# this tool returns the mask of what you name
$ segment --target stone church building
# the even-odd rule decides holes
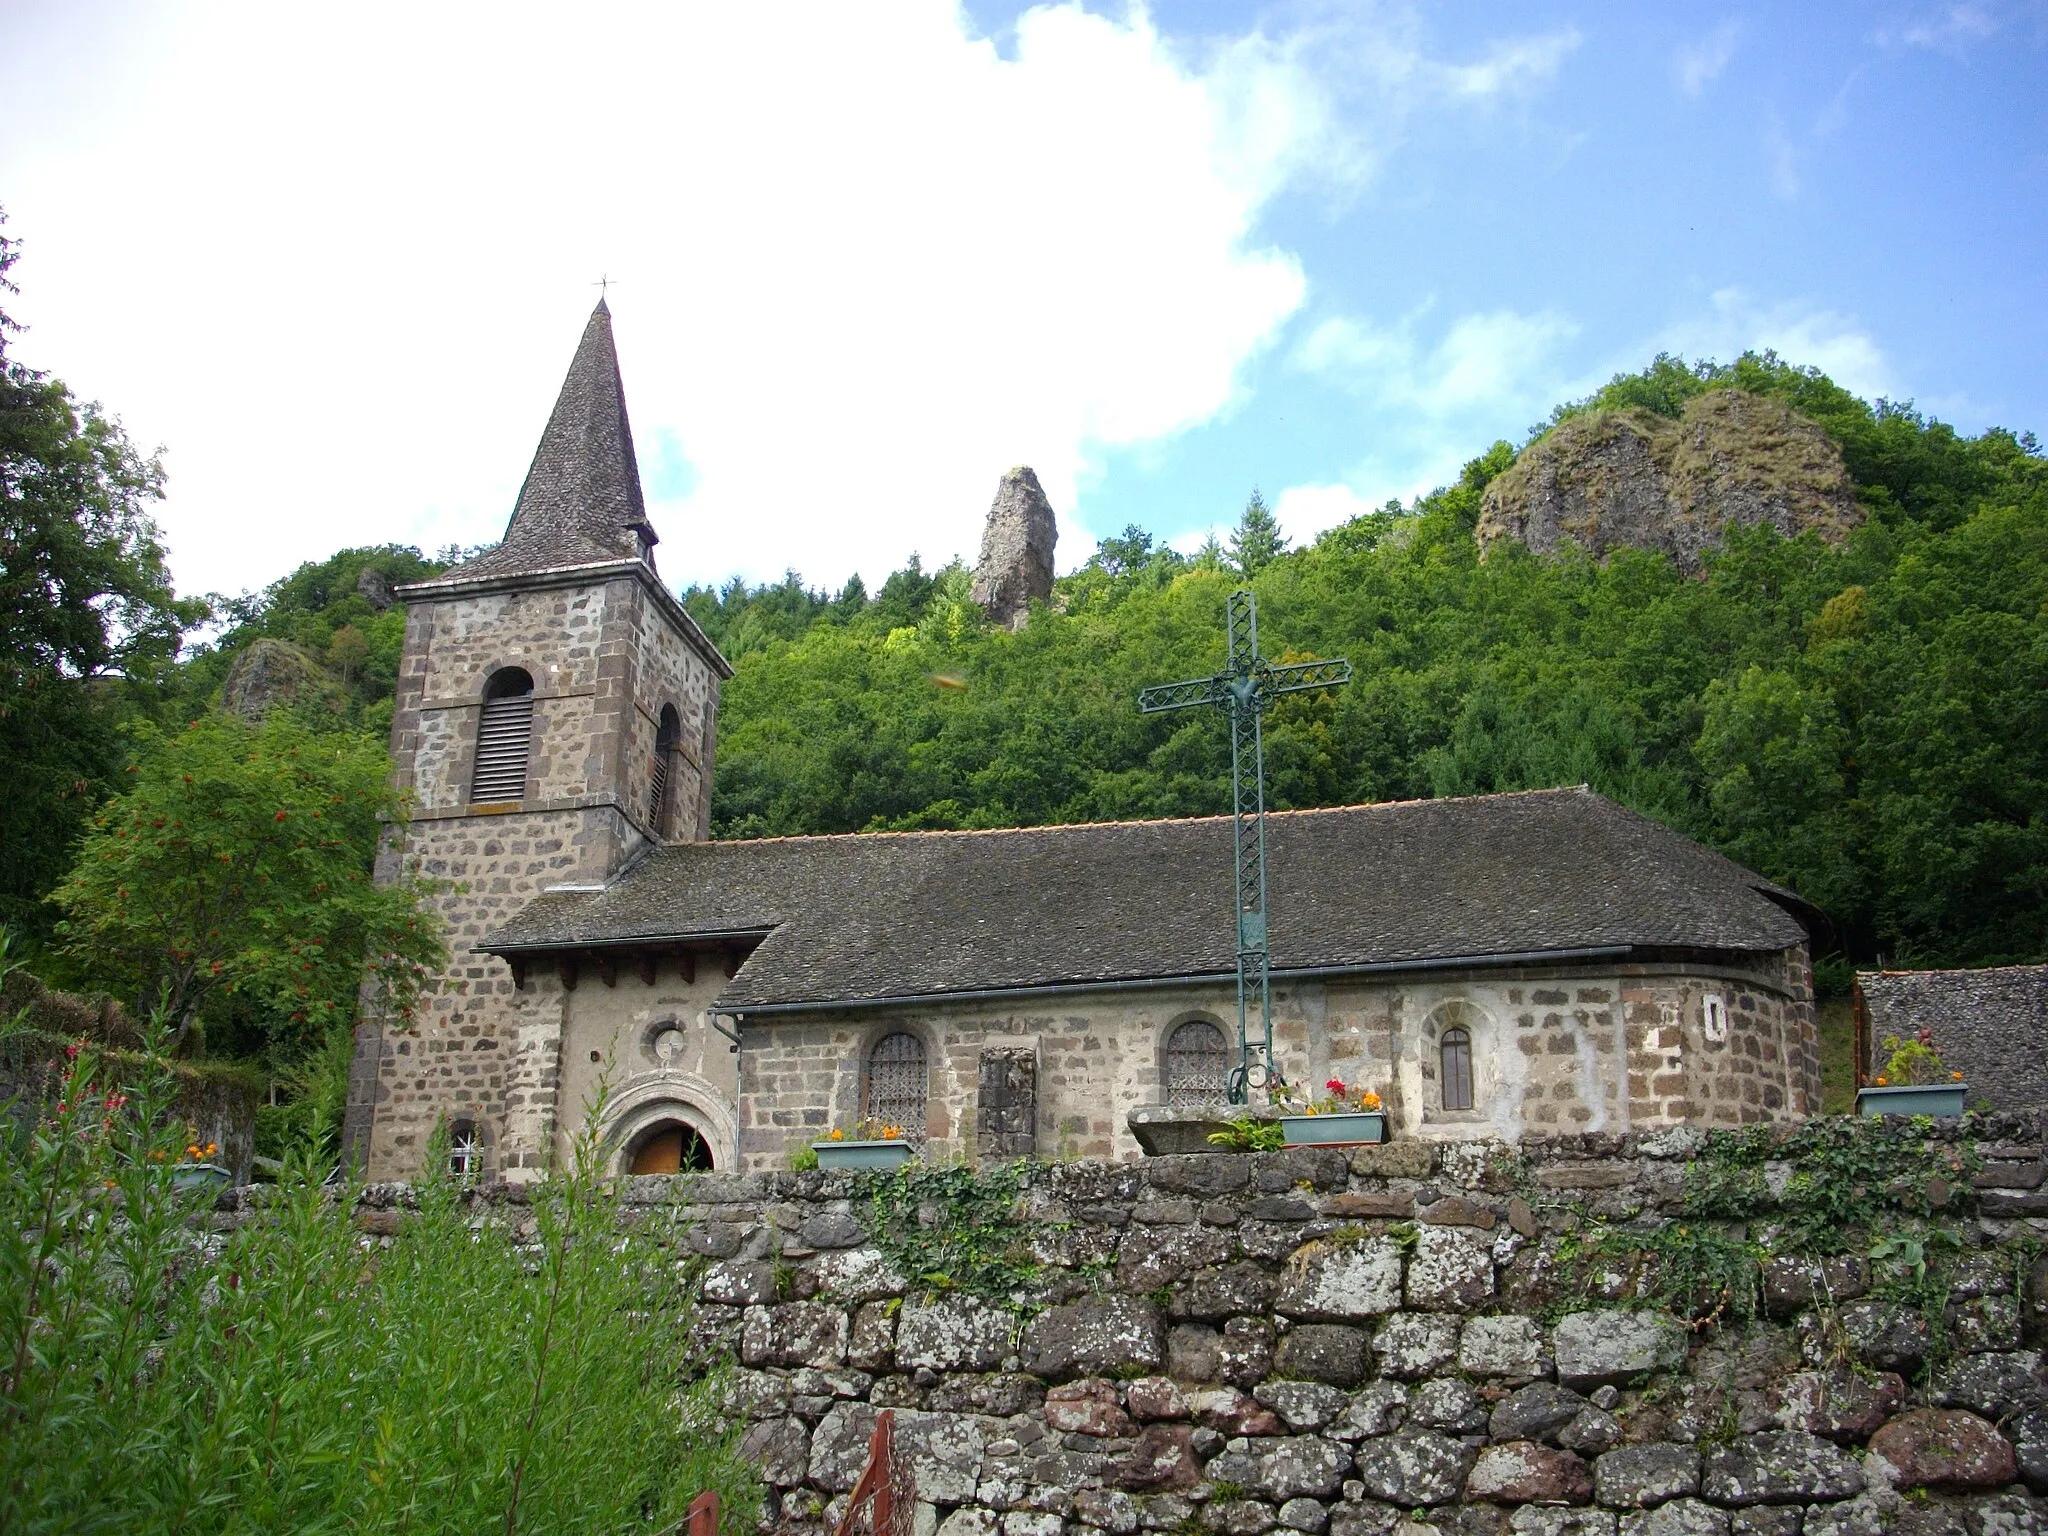
[[[658,577],[606,305],[592,314],[500,545],[440,576],[398,590],[409,607],[391,748],[414,817],[381,873],[412,860],[441,880],[452,958],[409,1025],[369,1018],[359,1026],[346,1136],[374,1179],[412,1175],[444,1117],[460,1167],[528,1179],[565,1153],[603,1086],[601,1144],[619,1170],[779,1168],[798,1146],[869,1117],[903,1126],[929,1157],[1137,1157],[1133,1113],[1219,1104],[1236,1051],[1230,821],[1210,818],[1023,829],[708,841],[719,688],[732,669]],[[1819,1111],[1820,1089],[1805,903],[1726,859],[1584,788],[1275,814],[1268,828],[1276,1064],[1296,1084],[1341,1077],[1381,1092],[1394,1136],[1444,1138],[1786,1120]]]

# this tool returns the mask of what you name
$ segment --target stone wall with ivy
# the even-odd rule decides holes
[[[1837,1536],[1884,1531],[1989,1536],[2048,1530],[2048,1156],[2041,1117],[2001,1115],[1950,1123],[1821,1119],[1793,1129],[1437,1144],[1171,1157],[1132,1163],[919,1168],[889,1175],[704,1175],[634,1181],[633,1216],[670,1234],[701,1296],[701,1338],[736,1359],[731,1397],[785,1530],[827,1529],[859,1472],[876,1412],[891,1407],[914,1469],[922,1536],[1259,1536],[1274,1530],[1333,1536],[1679,1536]]]

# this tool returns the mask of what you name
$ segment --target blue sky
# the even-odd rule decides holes
[[[15,1],[0,11],[0,98],[17,104],[0,145],[0,199],[26,249],[10,309],[33,327],[14,347],[166,446],[172,491],[162,514],[182,587],[237,591],[349,542],[477,543],[499,532],[601,273],[622,279],[611,295],[633,417],[669,579],[881,576],[910,553],[972,556],[989,495],[1010,463],[1034,463],[1061,513],[1063,567],[1131,521],[1186,545],[1233,517],[1256,482],[1295,538],[1450,477],[1463,460],[1662,349],[1723,359],[1760,345],[1958,424],[2048,430],[2048,6],[2037,4],[1352,6],[859,4],[534,9],[284,8]]]
[[[1244,399],[1222,419],[1156,447],[1109,455],[1089,502],[1171,529],[1203,498],[1227,519],[1247,471],[1272,492],[1307,485],[1410,491],[1501,436],[1515,441],[1556,402],[1664,350],[1723,358],[1755,344],[1825,367],[1862,393],[1909,400],[1973,433],[1991,425],[2048,430],[2048,9],[1783,6],[1774,14],[1715,6],[1597,7],[1554,5],[1436,7],[1412,34],[1420,52],[1457,61],[1484,60],[1490,39],[1558,40],[1556,69],[1498,106],[1421,109],[1384,143],[1364,185],[1301,185],[1274,199],[1260,230],[1303,262],[1309,293],[1273,348],[1246,366]],[[1243,25],[1235,8],[1166,4],[1154,12],[1163,31],[1199,36]],[[1493,360],[1461,386],[1449,377],[1461,324]],[[1328,326],[1355,327],[1378,343],[1364,352],[1313,345]],[[977,19],[1000,37],[1007,13],[977,6]],[[1266,26],[1286,27],[1289,12],[1263,12]]]

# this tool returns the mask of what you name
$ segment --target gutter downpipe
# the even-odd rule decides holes
[[[930,1003],[937,1001],[968,1001],[1087,992],[1117,993],[1168,987],[1219,983],[1229,980],[1230,972],[1217,972],[1165,977],[1142,978],[899,995],[831,1002],[776,1003],[720,1010],[736,1021],[758,1016]],[[1384,974],[1478,966],[1492,967],[1591,959],[1619,959],[1631,953],[1635,946],[1624,944],[1374,963],[1277,969],[1270,973],[1276,981]]]

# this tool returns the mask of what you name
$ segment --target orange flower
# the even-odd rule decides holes
[[[845,1139],[843,1130],[836,1127],[829,1131],[827,1139],[834,1141],[842,1141]]]
[[[1960,1082],[1964,1081],[1964,1074],[1959,1071],[1955,1071],[1950,1074],[1953,1081]]]
[[[1876,1085],[1880,1087],[1889,1086],[1887,1077],[1883,1075],[1879,1075],[1876,1079]]]

